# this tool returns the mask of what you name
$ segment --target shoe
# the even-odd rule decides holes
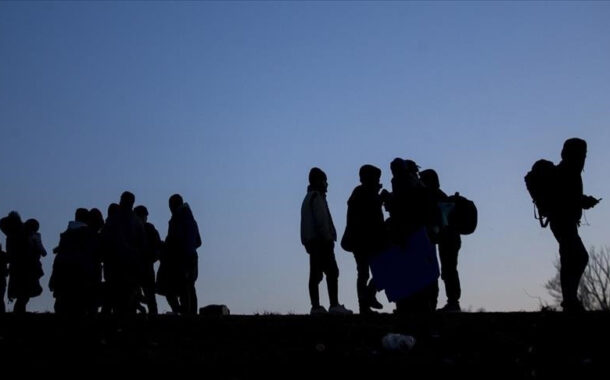
[[[376,309],[378,310],[383,308],[383,305],[377,300],[375,296],[372,296],[369,302],[369,306],[374,309]]]
[[[312,306],[310,313],[310,315],[323,315],[328,313],[326,309],[322,306]]]
[[[461,312],[461,309],[459,303],[447,303],[444,307],[440,308],[439,311],[444,312]]]
[[[335,315],[352,315],[353,313],[354,312],[350,310],[345,308],[344,306],[339,304],[340,305],[331,306],[329,309],[329,313]]]

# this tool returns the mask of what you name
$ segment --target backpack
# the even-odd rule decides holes
[[[453,195],[448,197],[447,201],[452,203],[455,205],[448,216],[448,224],[462,235],[467,235],[472,233],[476,230],[478,218],[478,213],[474,202],[460,195],[458,191]]]
[[[554,190],[556,182],[557,172],[557,168],[553,162],[544,159],[540,159],[533,164],[532,169],[528,172],[524,178],[527,189],[534,203],[534,216],[539,221],[542,228],[545,228],[549,222],[548,217],[555,203],[554,194]],[[536,208],[538,212],[536,215]]]

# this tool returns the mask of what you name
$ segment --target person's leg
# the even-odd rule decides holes
[[[184,314],[191,315],[197,315],[197,298],[194,283],[190,282],[186,284],[184,289],[183,294],[180,298],[180,300]]]
[[[0,314],[2,314],[6,312],[5,302],[4,300],[6,288],[6,278],[2,275],[0,273]]]
[[[316,308],[320,306],[319,293],[319,284],[322,280],[323,276],[321,260],[321,253],[318,249],[314,249],[309,253],[310,263],[310,268],[309,281],[308,285],[311,304],[312,308]]]
[[[155,286],[154,269],[151,265],[148,269],[147,267],[143,278],[142,285],[142,290],[144,297],[144,302],[146,303],[147,307],[148,314],[154,315],[158,315],[158,309],[156,299],[155,290]]]
[[[185,285],[185,303],[183,303],[183,307],[187,310],[186,313],[190,315],[197,315],[198,310],[197,309],[198,303],[195,286],[195,283],[198,277],[198,259],[195,257],[192,259],[188,268]]]
[[[191,308],[193,312],[194,316],[198,314],[198,299],[195,286],[195,285],[194,281],[191,285]]]
[[[178,299],[177,295],[173,294],[168,294],[167,296],[166,294],[166,299],[171,308],[173,313],[177,314],[181,313],[181,308]]]
[[[150,287],[147,287],[143,289],[145,300],[146,306],[147,304],[148,314],[154,315],[158,315],[158,310],[155,293],[154,286]]]
[[[377,300],[376,295],[378,291],[376,287],[373,279],[371,279],[368,284],[367,286],[367,290],[369,306],[374,309],[382,309],[383,305]]]
[[[437,308],[438,303],[439,287],[438,280],[436,280],[428,287],[427,296],[427,311],[434,312]]]
[[[560,279],[561,283],[563,300],[562,305],[564,310],[569,309],[580,308],[581,304],[578,298],[578,289],[581,278],[588,262],[588,254],[578,234],[577,225],[574,223],[563,223],[551,222],[551,229],[559,244],[560,264]]]
[[[447,233],[443,235],[439,243],[439,255],[441,263],[441,277],[444,281],[447,300],[447,304],[452,305],[459,305],[459,300],[461,296],[461,289],[457,267],[458,263],[458,253],[461,246],[461,241],[459,235]]]
[[[18,297],[16,300],[13,311],[15,313],[25,313],[27,304],[29,301],[30,297]]]
[[[588,264],[589,260],[589,256],[580,236],[577,235],[577,239],[575,241],[575,252],[573,268],[574,268],[573,279],[573,287],[576,288],[577,292],[582,278]],[[579,299],[579,303],[581,302]]]
[[[368,311],[370,306],[369,303],[369,295],[368,288],[367,284],[370,276],[369,273],[369,268],[368,261],[365,255],[361,252],[354,252],[354,257],[356,262],[357,272],[357,292],[358,300],[360,311]]]
[[[339,270],[336,261],[332,245],[327,246],[329,247],[324,247],[323,251],[323,272],[325,273],[329,298],[330,307],[337,306],[339,305],[338,298],[338,284]]]

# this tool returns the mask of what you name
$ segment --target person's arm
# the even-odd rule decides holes
[[[312,209],[314,220],[314,224],[316,228],[316,234],[321,240],[330,242],[334,241],[331,230],[331,223],[329,219],[329,215],[327,211],[327,207],[324,200],[321,196],[316,196],[312,201]]]
[[[581,202],[583,210],[584,209],[589,209],[594,207],[603,199],[601,198],[598,199],[588,195],[583,195]]]
[[[35,238],[35,242],[37,246],[38,247],[36,247],[42,257],[46,257],[47,253],[47,252],[42,243],[40,234]]]

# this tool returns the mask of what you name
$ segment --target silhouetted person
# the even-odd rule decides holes
[[[95,208],[93,208],[89,210],[88,217],[88,225],[94,232],[99,233],[104,225],[104,219],[102,213],[99,209]]]
[[[0,223],[2,230],[6,235],[6,248],[8,257],[9,269],[8,296],[9,300],[16,300],[13,311],[16,313],[24,313],[30,298],[40,295],[42,291],[39,281],[43,274],[40,258],[41,254],[30,242],[30,236],[37,231],[33,231],[36,224],[29,222],[27,230],[18,213],[13,210],[7,217],[3,218]]]
[[[88,314],[95,314],[97,309],[99,285],[100,280],[98,251],[99,245],[96,231],[88,225],[90,214],[86,208],[78,208],[75,213],[74,221],[70,221],[65,231],[60,235],[60,239],[53,265],[53,271],[49,283],[49,287],[55,299],[54,309],[56,313],[81,315]]]
[[[328,185],[326,174],[320,169],[314,166],[309,173],[309,184],[306,195],[303,201],[301,211],[301,241],[309,255],[310,261],[309,291],[311,303],[311,314],[320,314],[328,312],[320,305],[318,285],[326,274],[326,279],[330,303],[329,312],[339,314],[349,314],[353,313],[338,302],[338,280],[339,272],[334,253],[334,243],[337,237],[336,232],[326,199],[326,194]]]
[[[7,286],[6,278],[8,275],[8,260],[6,252],[2,249],[2,245],[0,243],[0,315],[6,312],[4,299],[6,291],[6,284]]]
[[[581,311],[585,309],[577,296],[578,288],[580,280],[588,262],[588,253],[578,233],[578,229],[583,209],[589,209],[595,206],[599,201],[593,197],[584,195],[581,174],[584,168],[587,150],[586,142],[578,138],[572,138],[565,141],[561,154],[562,161],[557,165],[557,173],[555,193],[556,202],[549,214],[550,227],[559,245],[560,265],[560,278],[563,298],[562,305],[564,311]]]
[[[111,203],[107,209],[107,217],[98,235],[99,240],[102,264],[103,281],[101,285],[101,313],[107,315],[113,312],[114,307],[114,303],[111,286],[113,279],[119,276],[118,269],[113,269],[118,265],[116,255],[111,253],[111,244],[110,239],[112,231],[117,229],[116,225],[120,214],[120,206],[116,203]],[[109,225],[112,221],[114,225]]]
[[[402,246],[417,231],[428,226],[433,207],[431,198],[419,177],[419,167],[413,160],[397,158],[391,162],[390,167],[393,175],[392,182],[392,194],[384,193],[386,208],[390,214],[390,218],[386,221],[392,242]],[[438,291],[438,285],[436,281],[418,292],[396,302],[396,309],[397,313],[414,312],[429,312],[436,309],[436,299]]]
[[[360,168],[359,175],[361,184],[354,189],[348,201],[346,230],[341,244],[354,254],[357,267],[357,290],[360,314],[372,313],[371,307],[378,309],[383,307],[375,298],[376,290],[374,284],[368,282],[370,277],[370,258],[383,248],[385,238],[384,233],[385,229],[381,198],[378,191],[382,188],[380,183],[381,169],[371,165],[365,165]]]
[[[391,240],[395,243],[402,244],[408,236],[426,224],[426,214],[429,206],[424,187],[419,178],[418,171],[418,167],[414,161],[395,158],[391,163],[390,167],[393,177],[391,181],[392,185],[392,193],[383,192],[382,195],[386,208],[390,215],[390,217],[387,222]]]
[[[133,211],[133,206],[135,202],[135,196],[126,190],[121,196],[118,210],[110,215],[102,230],[101,236],[103,249],[106,259],[104,266],[108,265],[108,272],[104,267],[104,274],[107,284],[113,310],[120,314],[134,314],[136,310],[136,299],[139,286],[138,276],[140,260],[145,248],[146,238],[143,224],[138,220]]]
[[[103,266],[102,267],[103,260],[103,253],[101,239],[101,231],[105,223],[102,213],[98,208],[91,208],[88,213],[87,224],[89,229],[92,231],[94,238],[95,268],[95,279],[96,287],[93,294],[89,295],[92,302],[90,305],[90,312],[97,313],[99,307],[103,305],[103,285],[102,280]]]
[[[392,190],[391,194],[384,189],[381,195],[386,209],[390,215],[388,222],[391,224],[392,235],[399,234],[400,227],[399,226],[404,224],[403,219],[405,218],[404,213],[405,208],[404,203],[404,198],[403,194],[408,190],[408,172],[405,160],[401,158],[395,158],[390,165],[392,176],[391,182]]]
[[[24,225],[26,233],[28,239],[28,243],[29,247],[34,255],[39,261],[41,257],[46,257],[47,253],[42,243],[41,236],[39,232],[39,222],[35,219],[28,219]]]
[[[147,242],[140,266],[140,283],[143,294],[143,299],[147,306],[149,314],[158,314],[157,304],[155,296],[155,278],[154,263],[158,260],[162,246],[162,242],[159,234],[154,225],[148,222],[148,209],[144,206],[140,205],[135,207],[134,211],[136,215],[144,225]]]
[[[169,207],[172,215],[169,221],[168,232],[161,258],[157,281],[157,290],[159,294],[165,295],[174,313],[197,314],[197,298],[195,284],[198,277],[198,255],[196,250],[200,247],[202,243],[197,223],[188,204],[184,202],[180,194],[174,194],[169,199]]]
[[[461,238],[459,232],[449,225],[444,225],[438,220],[439,215],[432,215],[434,228],[437,229],[433,234],[438,245],[441,268],[441,277],[445,285],[445,291],[447,299],[447,304],[439,310],[446,311],[461,311],[459,302],[461,291],[459,276],[457,269],[458,261],[458,254],[461,247]],[[420,179],[429,191],[432,198],[433,203],[437,205],[441,202],[447,201],[448,196],[441,190],[438,175],[433,169],[428,169],[420,172]],[[434,210],[439,210],[437,206]]]

